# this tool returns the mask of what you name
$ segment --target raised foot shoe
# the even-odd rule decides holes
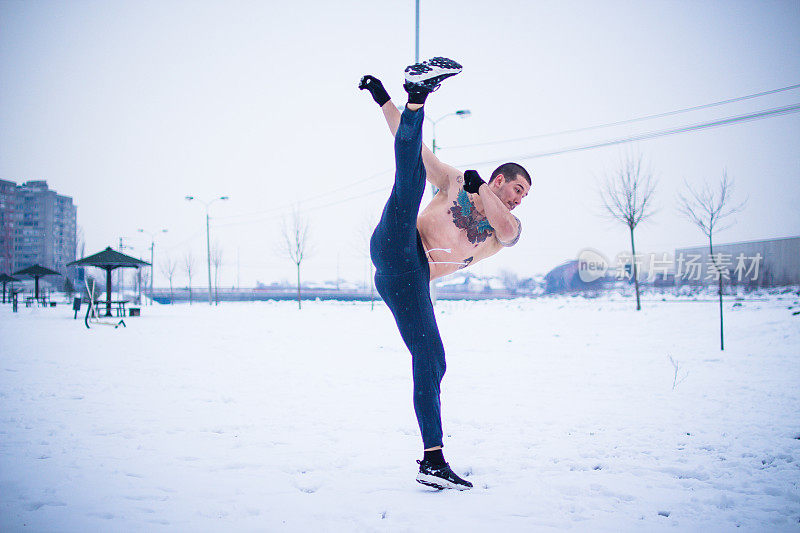
[[[450,468],[448,463],[438,464],[434,464],[429,461],[423,460],[416,460],[420,466],[416,480],[420,483],[440,490],[445,489],[468,490],[473,487],[472,483],[465,480],[456,475]]]
[[[462,66],[458,63],[450,59],[442,57],[435,57],[423,62],[408,66],[405,70],[405,78],[406,82],[404,86],[408,92],[411,89],[424,90],[427,92],[432,92],[438,89],[442,81],[461,72]]]

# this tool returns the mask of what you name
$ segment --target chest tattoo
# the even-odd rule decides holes
[[[458,194],[457,199],[449,210],[453,218],[453,222],[456,227],[466,230],[468,239],[471,243],[476,244],[480,243],[484,241],[493,234],[494,229],[485,217],[476,211],[466,192],[462,188]]]

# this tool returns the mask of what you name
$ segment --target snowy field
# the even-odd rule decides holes
[[[0,310],[0,531],[550,531],[800,531],[800,321],[798,297],[791,294],[735,306],[726,301],[726,351],[718,351],[716,302],[646,301],[638,314],[630,302],[569,298],[491,302],[441,302],[436,309],[449,363],[443,386],[445,454],[452,467],[476,485],[472,492],[435,491],[414,482],[421,444],[412,406],[410,360],[387,308],[361,303],[308,302],[300,312],[292,302],[144,307],[142,317],[127,319],[128,329],[84,328],[68,308]]]

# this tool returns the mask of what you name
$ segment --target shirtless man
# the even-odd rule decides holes
[[[402,337],[412,356],[414,391],[414,405],[424,445],[424,458],[419,463],[417,482],[440,489],[449,488],[467,490],[473,485],[456,475],[444,460],[440,406],[440,384],[446,368],[444,349],[435,318],[429,290],[429,282],[495,254],[502,248],[516,244],[521,236],[521,223],[511,212],[529,192],[531,181],[528,171],[516,163],[505,163],[493,172],[487,185],[473,169],[463,173],[439,160],[421,141],[425,98],[438,88],[443,80],[459,73],[462,67],[453,60],[438,57],[406,68],[404,88],[408,94],[408,102],[401,115],[378,79],[369,75],[362,78],[359,89],[368,90],[381,109],[395,141],[396,174],[393,188],[370,242],[371,257],[376,267],[375,286],[393,314]],[[419,213],[426,178],[440,190],[420,215]]]

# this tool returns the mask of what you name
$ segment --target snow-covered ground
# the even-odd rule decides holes
[[[726,351],[718,351],[716,302],[647,301],[639,314],[627,300],[571,298],[481,302],[439,302],[437,315],[447,351],[448,367],[443,386],[446,456],[453,468],[476,484],[472,492],[436,492],[414,482],[421,444],[411,402],[410,360],[387,308],[366,303],[307,302],[300,312],[292,302],[146,307],[121,330],[101,326],[87,331],[68,308],[0,310],[0,531],[529,531],[570,529],[581,531],[797,531],[800,526],[800,319],[796,295],[726,305]]]

